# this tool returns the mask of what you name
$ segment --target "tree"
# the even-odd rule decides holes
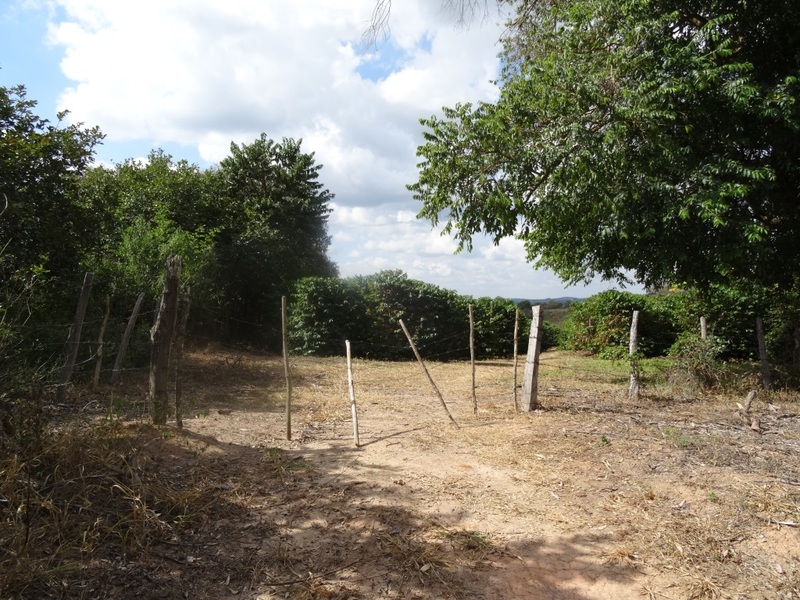
[[[160,149],[149,152],[146,161],[127,160],[111,168],[97,167],[90,170],[81,178],[79,192],[80,203],[95,216],[94,235],[100,242],[100,250],[86,257],[85,263],[94,272],[100,274],[102,293],[122,294],[134,299],[140,291],[149,291],[152,301],[161,296],[164,264],[168,256],[177,255],[182,257],[181,283],[194,287],[195,312],[206,310],[215,298],[215,281],[214,239],[221,222],[224,204],[219,201],[220,190],[213,171],[203,171],[186,161],[175,161]]]
[[[337,275],[337,268],[327,255],[330,239],[326,229],[332,195],[318,180],[322,165],[315,164],[314,155],[301,152],[301,142],[286,138],[278,144],[263,134],[251,144],[231,144],[231,155],[221,162],[219,171],[226,203],[222,226],[217,237],[217,254],[227,310],[236,317],[230,326],[243,334],[272,336],[277,339],[280,324],[269,315],[279,315],[280,296],[289,292],[292,282],[305,277],[328,277]]]
[[[82,125],[62,126],[60,122],[66,113],[58,114],[59,124],[53,125],[35,114],[36,101],[28,100],[23,85],[10,88],[0,87],[0,401],[8,391],[30,386],[34,378],[45,377],[58,353],[52,350],[64,343],[64,331],[51,327],[53,323],[70,322],[81,279],[80,262],[83,251],[94,243],[90,234],[91,214],[75,201],[75,189],[79,178],[92,161],[94,147],[103,137],[97,128],[84,129]]]
[[[667,281],[692,286],[741,281],[796,290],[800,281],[800,134],[800,4],[785,1],[695,0],[677,5],[665,0],[577,0],[558,2],[520,2],[504,43],[499,101],[444,109],[444,116],[423,119],[425,143],[417,150],[421,158],[419,180],[409,187],[423,206],[420,215],[455,235],[461,247],[469,249],[474,235],[485,232],[496,242],[511,235],[524,241],[530,260],[559,274],[566,282],[575,283],[598,276],[623,282],[633,279],[655,289]]]
[[[90,215],[75,202],[74,193],[79,178],[92,162],[94,147],[103,137],[97,128],[84,129],[81,124],[66,126],[60,124],[66,113],[58,114],[59,125],[52,124],[33,113],[37,102],[27,99],[23,85],[10,88],[0,87],[0,208],[3,212],[0,221],[0,245],[6,277],[15,273],[24,274],[34,268],[60,278],[74,273],[79,267],[80,248],[88,244],[86,224],[91,222]]]

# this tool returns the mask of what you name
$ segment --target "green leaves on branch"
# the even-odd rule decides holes
[[[752,3],[700,0],[679,6],[656,0],[575,0],[555,3],[521,2],[504,41],[498,101],[444,109],[442,116],[423,119],[425,143],[419,147],[419,179],[408,187],[423,205],[419,215],[454,235],[462,249],[470,249],[474,235],[487,234],[495,241],[512,236],[523,240],[531,262],[553,269],[570,284],[598,276],[623,282],[633,279],[654,289],[667,282],[696,286],[743,280],[791,287],[800,271],[800,217],[797,191],[800,186],[800,86],[800,5],[783,2]]]

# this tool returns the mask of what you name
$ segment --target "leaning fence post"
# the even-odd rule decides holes
[[[448,408],[441,393],[432,378],[419,353],[407,328],[402,320],[398,321],[417,359],[439,399],[451,422],[458,427],[460,427],[453,417]]]
[[[167,258],[163,292],[154,324],[151,330],[151,339],[152,343],[151,354],[149,396],[152,418],[155,425],[166,425],[168,410],[168,382],[170,354],[176,328],[179,280],[181,271],[181,259],[178,255]]]
[[[140,292],[135,303],[134,307],[130,316],[119,348],[117,354],[113,368],[110,383],[113,384],[118,380],[132,333],[137,320],[141,305],[145,296],[145,292]]]
[[[85,276],[74,320],[69,332],[67,343],[65,350],[65,362],[62,368],[58,386],[56,392],[56,402],[62,403],[66,397],[67,391],[67,387],[70,381],[75,364],[79,347],[82,327],[92,285],[93,275],[87,272]]]
[[[104,351],[104,337],[110,315],[110,295],[106,295],[105,300],[104,316],[98,336],[98,347],[96,355],[96,361],[95,370],[92,383],[92,389],[98,389],[102,366]]]

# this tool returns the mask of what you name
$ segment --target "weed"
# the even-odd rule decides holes
[[[611,445],[611,442],[609,438],[605,435],[601,435],[600,437],[595,444],[596,447],[607,447]]]
[[[668,439],[677,447],[683,449],[687,449],[693,445],[691,439],[685,436],[676,428],[672,426],[668,426],[664,431],[664,436]]]

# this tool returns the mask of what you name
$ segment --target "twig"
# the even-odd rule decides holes
[[[260,582],[261,584],[272,587],[292,585],[307,582],[310,580],[325,578],[333,574],[348,568],[357,563],[362,559],[358,559],[336,569],[317,575],[311,575],[310,577],[286,581],[276,582],[268,581]]]

